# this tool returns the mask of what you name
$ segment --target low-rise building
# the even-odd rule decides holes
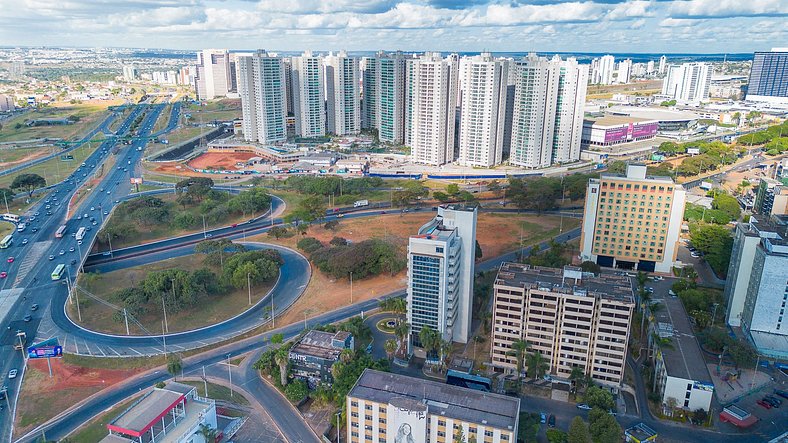
[[[197,396],[196,388],[180,383],[170,382],[163,388],[155,388],[135,402],[107,425],[109,432],[99,443],[206,443],[200,431],[201,424],[217,430],[216,408],[214,400]]]
[[[519,419],[520,399],[401,375],[366,369],[346,397],[347,435],[345,441],[349,443],[376,442],[405,443],[423,442],[446,443],[453,442],[456,432],[460,429],[467,440],[473,438],[478,442],[500,443],[516,441]]]
[[[606,115],[601,117],[584,119],[581,139],[583,148],[590,148],[605,147],[637,141],[649,140],[656,137],[659,127],[659,122],[654,119],[647,119],[628,116],[612,115]]]
[[[535,267],[525,264],[504,262],[500,267],[494,283],[494,295],[491,358],[493,367],[508,373],[516,372],[517,360],[510,352],[515,341],[524,340],[530,344],[530,352],[540,352],[548,365],[548,373],[567,380],[576,366],[597,382],[616,389],[623,380],[632,311],[635,303],[632,280],[628,277],[610,273],[597,276],[591,273],[584,273],[580,268],[568,266],[563,269]]]
[[[643,423],[639,423],[625,430],[625,441],[628,443],[641,443],[652,442],[656,441],[658,433]]]
[[[665,308],[653,311],[654,319],[649,328],[649,344],[654,371],[654,384],[653,389],[660,397],[663,407],[671,406],[671,402],[676,407],[691,411],[702,409],[709,412],[714,390],[714,386],[697,339],[694,334],[689,319],[681,301],[675,297],[666,297],[662,302]]]
[[[329,384],[333,383],[331,368],[335,362],[339,361],[342,350],[354,348],[354,338],[349,332],[341,331],[333,333],[311,330],[290,348],[289,357],[293,375],[308,382],[309,386],[313,388],[322,383]]]

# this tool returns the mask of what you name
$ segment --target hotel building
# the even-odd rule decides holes
[[[587,188],[580,247],[582,261],[592,261],[604,267],[617,267],[652,272],[670,272],[675,263],[685,203],[685,189],[668,177],[657,177],[647,176],[647,166],[640,164],[628,164],[626,175],[602,173],[599,179],[590,179]]]
[[[480,443],[516,442],[519,420],[520,399],[446,384],[440,382],[373,370],[366,369],[346,397],[347,432],[345,441],[349,443],[407,443],[412,442],[451,443],[460,429],[467,440],[471,438]]]
[[[568,380],[573,368],[577,367],[600,384],[618,387],[623,381],[630,322],[634,305],[633,283],[629,277],[612,274],[594,275],[569,266],[562,269],[535,267],[524,264],[504,262],[500,267],[494,283],[494,295],[491,358],[493,367],[508,373],[514,373],[517,367],[516,358],[509,354],[515,341],[524,340],[529,343],[530,352],[540,352],[548,364],[547,373]]]

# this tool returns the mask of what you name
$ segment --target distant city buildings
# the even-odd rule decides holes
[[[440,382],[373,370],[366,368],[346,397],[346,438],[342,441],[353,442],[381,442],[396,443],[451,442],[458,430],[469,440],[493,443],[513,443],[517,439],[520,410],[520,399],[451,385]]]
[[[289,353],[289,359],[293,376],[305,380],[312,389],[321,384],[333,384],[333,377],[331,371],[333,364],[339,361],[341,352],[346,349],[353,350],[354,346],[354,337],[349,332],[343,331],[332,333],[315,330],[310,330],[291,347]]]
[[[616,83],[621,84],[625,84],[630,82],[630,78],[632,74],[633,64],[631,59],[627,59],[618,63],[616,78]]]
[[[671,272],[676,259],[679,235],[685,207],[685,189],[668,177],[654,177],[646,175],[647,167],[641,164],[628,164],[625,175],[604,173],[597,179],[590,179],[587,188],[580,245],[582,260],[595,262],[601,266],[640,270],[650,272]]]
[[[765,216],[753,215],[748,223],[739,223],[736,228],[725,290],[728,309],[726,319],[729,325],[741,327],[748,338],[754,345],[759,353],[768,357],[782,359],[788,358],[788,316],[785,315],[788,302],[788,284],[786,278],[788,267],[788,216],[782,215]]]
[[[608,85],[613,84],[613,77],[615,70],[615,58],[611,55],[606,55],[602,57],[592,60],[591,69],[591,83],[595,84]]]
[[[138,76],[137,70],[135,66],[131,65],[124,65],[122,69],[123,75],[123,79],[128,82],[130,82],[136,80]]]
[[[285,65],[281,57],[267,53],[262,49],[253,54],[238,55],[236,63],[238,91],[241,98],[241,104],[243,119],[243,130],[245,140],[265,144],[271,144],[287,141],[286,114],[286,94]]]
[[[788,105],[788,48],[775,48],[768,52],[755,52],[749,78],[749,84],[747,90],[746,100],[750,101],[763,102],[784,105]]]
[[[234,68],[231,64],[231,59],[228,50],[224,49],[207,49],[197,53],[197,62],[194,86],[198,100],[207,100],[219,97],[223,97],[235,89]]]
[[[405,130],[405,110],[406,103],[405,99],[406,79],[405,75],[406,59],[404,54],[400,52],[390,53],[379,52],[376,58],[374,75],[375,99],[375,121],[374,128],[378,130],[378,137],[381,142],[400,144],[404,142]]]
[[[568,380],[574,368],[579,368],[596,382],[616,388],[623,382],[631,316],[635,305],[632,280],[628,277],[610,273],[597,276],[591,273],[584,273],[580,268],[568,266],[563,269],[546,268],[507,262],[500,266],[494,284],[494,292],[491,360],[493,367],[511,374],[516,372],[517,364],[516,358],[511,352],[515,342],[523,340],[529,344],[529,352],[539,352],[547,364],[546,373]],[[529,376],[534,377],[532,368],[528,368]]]
[[[665,74],[667,66],[667,58],[664,54],[663,56],[661,56],[659,60],[658,71],[660,75],[661,75]]]
[[[685,63],[683,64],[669,67],[665,79],[663,80],[662,95],[675,100],[679,102],[696,104],[707,100],[709,96],[709,89],[711,82],[712,70],[711,65],[704,63]]]
[[[407,321],[411,326],[408,345],[409,352],[414,347],[421,347],[419,333],[425,327],[429,327],[440,334],[443,340],[465,343],[469,340],[471,325],[471,311],[473,292],[476,240],[477,208],[451,205],[439,206],[436,217],[421,227],[417,235],[410,237],[408,247]]]

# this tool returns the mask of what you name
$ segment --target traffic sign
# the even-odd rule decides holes
[[[61,346],[45,346],[41,347],[28,347],[28,358],[31,359],[43,358],[58,357],[62,357],[63,352]]]

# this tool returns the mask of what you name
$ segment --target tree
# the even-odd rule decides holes
[[[452,183],[447,185],[446,189],[446,193],[453,196],[456,196],[460,191],[459,185],[455,183]]]
[[[699,424],[703,423],[707,420],[708,416],[708,412],[704,409],[702,408],[698,408],[700,409],[696,409],[693,413],[693,418],[697,424]]]
[[[555,429],[546,429],[546,436],[549,443],[567,443],[567,434],[561,430]]]
[[[475,247],[475,259],[478,260],[482,258],[483,256],[483,252],[478,240],[476,240]]]
[[[614,405],[612,394],[608,391],[602,388],[591,386],[586,391],[584,397],[585,403],[594,408],[599,408],[605,411],[612,409]]]
[[[274,344],[281,344],[283,341],[283,334],[281,333],[276,333],[278,334],[273,334],[270,339],[271,343]]]
[[[589,413],[589,430],[594,443],[620,443],[623,439],[623,430],[614,417],[605,410],[598,408],[594,408]]]
[[[46,180],[39,175],[27,173],[18,175],[15,177],[11,184],[11,189],[23,191],[28,193],[28,197],[32,197],[33,191],[46,186]]]
[[[7,188],[0,188],[0,202],[6,202],[6,201],[10,203],[14,198],[15,194],[11,189]]]
[[[584,273],[585,272],[590,272],[595,274],[599,274],[601,271],[601,265],[600,267],[597,263],[590,261],[583,261],[580,266]]]
[[[287,385],[288,381],[289,363],[289,349],[286,345],[279,348],[274,356],[275,363],[278,365],[280,376],[280,383],[283,387]]]
[[[548,364],[547,362],[539,351],[528,354],[526,358],[526,362],[528,369],[532,376],[534,380],[541,378],[546,372],[548,368]]]
[[[430,327],[425,325],[419,332],[419,339],[422,345],[422,347],[428,355],[435,354],[439,350],[441,337],[439,333]]]
[[[435,191],[434,193],[433,191],[433,198],[438,201],[442,203],[446,203],[446,202],[450,201],[451,197],[447,194],[444,192],[439,191]]]
[[[208,424],[200,424],[198,432],[203,438],[205,442],[215,442],[219,432]]]
[[[181,372],[183,368],[182,360],[178,354],[169,354],[167,362],[167,370],[169,374],[173,376],[177,382],[177,374]]]
[[[394,330],[395,337],[397,338],[398,344],[398,350],[403,347],[405,338],[407,337],[410,331],[410,324],[404,321],[403,321],[396,324]]]
[[[398,348],[398,344],[396,340],[389,339],[384,342],[384,349],[390,361],[393,357],[394,353],[396,352]]]
[[[516,364],[517,376],[519,381],[523,371],[524,363],[525,358],[530,347],[527,341],[520,339],[522,340],[517,340],[512,343],[511,348],[507,353],[507,355],[515,356]]]
[[[733,239],[730,230],[723,226],[713,225],[699,223],[690,225],[690,236],[693,246],[705,254],[704,258],[717,274],[724,277],[727,274],[728,266],[730,262],[733,243]]]
[[[463,431],[462,427],[458,427],[455,431],[452,439],[453,443],[467,443],[467,441]]]
[[[569,379],[572,384],[574,392],[577,392],[585,387],[586,375],[580,366],[573,367],[569,377]]]
[[[492,192],[496,197],[500,197],[501,196],[503,192],[503,188],[499,181],[497,180],[491,180],[487,186],[487,189]]]
[[[741,208],[737,199],[734,197],[725,193],[718,193],[713,199],[712,204],[712,208],[726,213],[730,219],[737,220],[741,214]]]
[[[308,396],[309,392],[309,388],[305,381],[300,379],[296,379],[285,387],[285,396],[292,402],[299,402]]]
[[[592,443],[592,439],[587,425],[583,419],[578,416],[576,416],[572,419],[567,436],[567,443]]]

